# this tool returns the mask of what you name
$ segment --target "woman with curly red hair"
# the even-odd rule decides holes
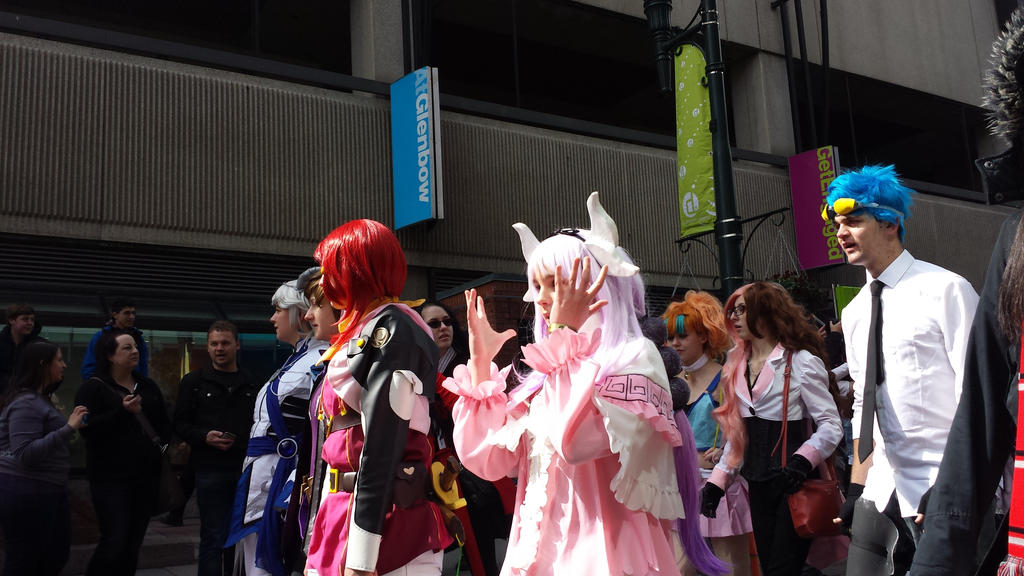
[[[737,446],[744,443],[743,423],[736,408],[739,401],[732,388],[732,382],[724,383],[722,379],[722,366],[717,360],[731,345],[720,301],[709,293],[688,291],[683,301],[671,303],[663,315],[668,335],[668,345],[677,352],[683,367],[681,375],[689,388],[689,401],[684,410],[695,439],[701,478],[706,482],[723,453],[727,439]],[[701,531],[718,557],[732,566],[731,575],[750,575],[749,535],[752,530],[746,481],[740,476],[731,483],[712,518],[701,516]],[[697,575],[696,568],[687,561],[682,567],[682,573],[687,576]]]
[[[757,282],[740,287],[728,300],[725,307],[726,328],[735,346],[729,353],[723,372],[723,383],[734,390],[739,402],[734,405],[745,425],[747,442],[738,444],[729,442],[702,492],[702,513],[714,518],[720,500],[737,472],[748,482],[752,525],[763,574],[767,576],[791,576],[801,574],[812,541],[795,533],[786,496],[796,491],[821,462],[831,456],[843,434],[841,420],[829,387],[828,373],[823,361],[825,354],[822,340],[802,309],[780,285],[766,282]],[[783,414],[783,398],[787,368],[790,372],[788,412]],[[783,426],[787,427],[787,445],[776,448],[782,435]],[[782,466],[783,450],[788,461]]]
[[[435,392],[438,352],[429,328],[414,309],[398,300],[407,275],[406,260],[396,237],[384,224],[370,220],[353,220],[332,231],[318,246],[314,255],[323,268],[322,286],[325,297],[337,308],[344,309],[333,344],[323,358],[329,363],[319,399],[318,416],[327,429],[321,455],[328,466],[323,497],[312,528],[305,573],[309,576],[342,574],[352,576],[400,574],[440,574],[443,550],[452,542],[437,505],[424,497],[431,454],[429,440],[429,403]]]

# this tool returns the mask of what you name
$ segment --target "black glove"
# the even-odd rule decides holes
[[[917,514],[925,515],[927,509],[928,503],[933,486],[930,486],[922,496],[917,510]]]
[[[717,509],[721,499],[725,493],[719,486],[711,482],[706,482],[701,491],[701,514],[706,517],[711,518],[715,518]]]
[[[787,465],[781,472],[779,479],[781,490],[787,494],[792,494],[798,491],[809,474],[813,469],[812,465],[806,458],[798,454],[794,454],[788,461]]]
[[[861,496],[864,490],[864,485],[855,483],[850,483],[847,492],[845,501],[842,505],[840,511],[839,516],[842,520],[842,528],[848,532],[852,524],[854,513],[854,507],[856,502]]]

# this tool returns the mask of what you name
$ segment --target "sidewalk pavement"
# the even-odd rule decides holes
[[[196,561],[199,539],[199,521],[197,517],[186,514],[183,526],[175,527],[169,526],[160,521],[160,517],[154,518],[150,521],[140,554],[138,574],[144,576],[194,576],[196,572]],[[95,547],[95,543],[72,544],[69,561],[62,573],[66,576],[77,576],[83,574]]]
[[[159,568],[138,570],[135,576],[195,576],[197,569],[197,564],[191,564],[187,565]]]

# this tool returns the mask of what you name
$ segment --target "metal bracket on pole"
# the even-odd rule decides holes
[[[729,228],[737,228],[741,231],[743,225],[756,222],[744,240],[742,250],[742,258],[745,263],[747,250],[757,231],[768,220],[776,228],[781,228],[785,222],[786,218],[785,214],[791,210],[790,208],[781,208],[740,220],[736,219],[724,220],[718,224],[722,224],[722,230],[720,234],[716,234],[716,230],[711,230],[682,237],[675,241],[681,254],[688,254],[694,244],[701,246],[711,255],[717,267],[719,260],[717,253],[704,238],[715,233],[716,237],[729,236],[736,234],[725,230]],[[744,270],[743,283],[753,278],[753,274],[747,275],[748,270]],[[715,284],[722,285],[718,277],[714,277]]]
[[[751,240],[754,236],[760,226],[772,217],[771,224],[777,228],[781,228],[785,221],[785,213],[791,210],[790,208],[780,208],[775,210],[756,216],[743,220],[742,223],[757,222],[751,230],[746,239],[743,245],[742,252],[743,261],[746,262],[746,254]],[[774,216],[778,216],[778,219],[772,218]]]

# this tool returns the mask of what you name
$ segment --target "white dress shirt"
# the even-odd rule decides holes
[[[979,297],[969,282],[957,274],[926,262],[917,260],[905,249],[877,279],[885,285],[880,296],[882,304],[882,339],[885,379],[876,392],[873,463],[868,473],[863,497],[874,502],[881,513],[895,489],[901,512],[904,517],[915,514],[922,495],[934,483],[961,392],[966,345]],[[871,311],[870,290],[862,290],[842,312],[849,369],[854,382],[854,412],[852,428],[856,436],[860,433]],[[867,274],[868,285],[876,279]]]

